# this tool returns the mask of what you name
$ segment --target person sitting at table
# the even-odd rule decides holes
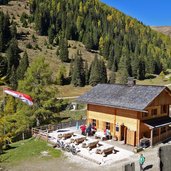
[[[95,126],[93,125],[92,124],[91,131],[92,135],[94,135],[95,134],[97,130]]]
[[[104,132],[106,138],[108,141],[111,137],[111,133],[109,129],[105,129]]]

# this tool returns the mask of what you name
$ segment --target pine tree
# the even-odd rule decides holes
[[[106,83],[107,81],[107,73],[105,65],[103,60],[102,59],[98,59],[97,54],[91,64],[90,69],[90,73],[89,84],[93,86],[97,85],[99,83]]]
[[[73,67],[72,78],[71,83],[75,86],[79,86],[81,87],[85,85],[85,74],[83,60],[81,56],[76,56],[74,62]]]
[[[100,79],[100,83],[107,83],[107,72],[105,64],[103,60],[99,60],[99,67]]]
[[[49,43],[52,44],[53,44],[53,39],[54,41],[55,35],[54,28],[51,26],[48,31],[48,35]]]
[[[10,29],[11,33],[11,37],[16,39],[17,33],[16,23],[13,22],[13,23]]]
[[[139,77],[138,76],[138,70],[139,64],[139,60],[138,56],[132,56],[131,62],[132,72],[132,76],[135,78]]]
[[[19,60],[20,58],[18,44],[16,40],[15,39],[12,39],[11,43],[10,41],[10,45],[8,49],[7,48],[7,52],[6,56],[7,54],[8,68],[8,73],[10,74],[12,66],[13,67],[15,67],[12,69],[16,70],[19,64]]]
[[[140,80],[144,80],[145,78],[145,62],[143,57],[140,57],[138,71],[138,79]]]
[[[69,42],[65,39],[61,38],[60,41],[59,46],[60,52],[59,50],[59,55],[62,62],[69,62],[70,61],[69,58],[68,43]]]
[[[17,69],[17,73],[15,74],[17,74],[17,78],[18,80],[22,80],[24,77],[25,71],[26,73],[28,66],[29,68],[29,62],[27,52],[25,51],[23,56],[20,61],[20,63]]]
[[[86,60],[85,63],[85,85],[88,85],[89,83],[89,73],[88,64]]]
[[[129,77],[127,69],[126,60],[124,56],[122,56],[119,63],[118,76],[118,82],[122,84],[126,84],[127,83],[128,75]]]
[[[90,73],[89,84],[92,86],[94,86],[98,84],[99,82],[100,84],[100,78],[99,67],[99,63],[97,55],[96,55],[94,59],[91,64],[90,69]]]

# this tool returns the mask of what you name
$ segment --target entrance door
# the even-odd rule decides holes
[[[123,125],[121,125],[121,140],[122,142],[125,138],[125,126]]]

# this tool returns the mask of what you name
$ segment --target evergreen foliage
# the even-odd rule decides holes
[[[31,95],[34,101],[34,105],[33,108],[26,108],[22,105],[20,108],[20,111],[26,112],[27,116],[31,116],[33,124],[37,124],[37,125],[41,124],[46,120],[53,117],[53,113],[57,112],[59,107],[60,107],[60,102],[56,101],[54,97],[54,95],[58,93],[58,91],[51,88],[47,88],[47,86],[51,84],[52,80],[52,73],[49,67],[45,62],[44,58],[40,57],[37,57],[33,64],[27,69],[24,79],[19,81],[18,90],[27,94]]]
[[[29,68],[29,62],[27,52],[25,51],[22,58],[21,59],[19,65],[17,69],[17,78],[18,80],[22,80],[24,77],[25,71],[26,73],[28,66]]]
[[[122,84],[126,84],[127,83],[127,79],[129,75],[128,76],[127,63],[126,64],[127,60],[124,56],[122,56],[119,63],[118,76],[118,82]]]
[[[48,36],[50,45],[51,43],[52,45],[55,37],[55,35],[54,28],[52,27],[50,27],[48,31]]]
[[[107,66],[111,71],[113,67],[114,72],[117,72],[121,56],[128,58],[126,66],[127,71],[130,76],[140,77],[136,70],[137,66],[139,66],[141,56],[143,56],[145,64],[145,73],[154,74],[158,74],[165,68],[171,67],[170,59],[171,49],[171,41],[168,37],[154,31],[149,27],[140,22],[135,19],[125,15],[117,10],[105,5],[98,0],[87,1],[79,0],[70,0],[66,1],[60,0],[55,1],[53,0],[32,0],[30,6],[30,10],[33,16],[37,31],[42,35],[49,35],[50,41],[51,43],[54,36],[61,41],[61,32],[63,38],[77,40],[83,42],[88,50],[99,50],[101,54],[108,62]],[[63,53],[68,53],[65,46],[65,51],[61,50],[61,54],[60,56],[62,61],[68,61],[67,55],[63,55]],[[54,28],[52,33],[52,27]]]
[[[9,17],[8,13],[6,14],[4,14],[1,10],[0,13],[0,52],[4,52],[8,46],[8,42],[9,42],[11,38],[10,25]]]
[[[75,86],[79,86],[81,87],[85,85],[85,73],[83,60],[81,56],[82,55],[77,53],[77,55],[75,57],[73,64],[73,70],[72,75],[71,79],[72,77],[71,83]]]
[[[103,60],[102,59],[98,59],[97,54],[91,64],[90,69],[90,73],[89,84],[93,86],[97,85],[99,83],[107,83],[107,73],[105,64]]]
[[[13,66],[13,70],[16,70],[19,64],[20,57],[19,52],[18,44],[16,39],[12,39],[10,43],[8,50],[7,48],[6,58],[7,56],[8,70],[8,74],[11,74],[11,70]]]
[[[85,85],[89,85],[89,70],[87,61],[85,61]]]
[[[61,38],[59,44],[59,55],[62,62],[69,62],[70,61],[69,58],[68,43],[68,42],[65,38]]]

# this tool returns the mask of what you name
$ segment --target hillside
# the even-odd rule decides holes
[[[7,14],[7,11],[9,15],[17,24],[17,34],[19,35],[17,39],[19,47],[22,51],[20,54],[21,58],[23,54],[26,49],[29,58],[30,64],[31,65],[35,58],[39,56],[41,56],[45,57],[46,62],[50,65],[50,67],[53,71],[53,75],[54,79],[55,79],[57,72],[62,63],[56,55],[56,47],[52,46],[47,43],[45,46],[45,42],[48,42],[48,37],[46,36],[41,36],[36,32],[34,28],[34,24],[29,24],[29,26],[27,27],[23,27],[20,18],[23,12],[24,13],[29,14],[29,5],[27,4],[27,0],[22,0],[24,1],[11,1],[10,0],[9,5],[6,5],[0,6],[0,10]],[[70,58],[76,54],[78,49],[79,50],[80,50],[82,54],[83,59],[89,60],[88,61],[88,62],[90,66],[90,62],[94,59],[95,53],[92,53],[86,50],[85,46],[81,42],[72,40],[69,40],[69,54]],[[55,85],[59,88],[60,92],[59,96],[76,96],[80,95],[91,88],[90,86],[76,88],[70,85],[61,86]],[[65,63],[66,68],[68,74],[70,65],[69,63]],[[33,48],[27,48],[27,44],[31,44]],[[33,41],[33,35],[35,36],[36,40]],[[0,95],[2,89],[0,87]],[[38,48],[36,47],[38,44]],[[68,91],[71,90],[73,91]]]
[[[8,5],[0,7],[3,12],[8,12],[10,19],[17,23],[17,38],[19,47],[22,51],[20,55],[22,56],[24,51],[26,50],[28,54],[30,63],[38,56],[44,56],[46,61],[50,66],[53,72],[53,78],[56,79],[56,75],[61,65],[65,65],[68,74],[71,63],[61,63],[60,56],[55,55],[59,46],[61,37],[64,37],[68,39],[68,43],[69,57],[70,59],[76,55],[79,50],[83,59],[83,60],[88,62],[89,70],[90,75],[91,71],[90,65],[97,53],[105,63],[107,70],[109,82],[110,82],[110,73],[116,73],[116,76],[112,75],[117,82],[123,82],[123,76],[133,76],[140,80],[145,79],[147,74],[157,74],[171,67],[171,47],[171,41],[168,37],[154,31],[135,19],[125,15],[119,11],[104,4],[97,0],[90,1],[74,0],[69,0],[65,2],[60,0],[44,0],[31,0],[30,4],[25,0],[20,1],[10,1]],[[72,87],[70,84],[66,89]],[[77,93],[72,92],[72,94],[77,95]],[[49,42],[50,37],[53,41]],[[24,25],[23,21],[28,24]]]
[[[31,13],[35,19],[34,21],[37,32],[41,35],[48,35],[48,37],[57,40],[62,36],[66,37],[67,39],[78,40],[84,43],[87,50],[93,49],[95,50],[99,50],[101,55],[108,61],[107,65],[108,69],[117,71],[122,67],[118,65],[121,62],[126,68],[128,75],[133,76],[139,79],[145,79],[145,73],[150,73],[159,74],[164,68],[169,67],[170,55],[170,47],[171,41],[166,37],[152,30],[151,28],[144,25],[135,19],[128,16],[113,8],[111,8],[97,0],[89,1],[76,0],[62,1],[61,0],[55,1],[46,1],[37,0],[39,1],[32,0],[30,8]],[[144,67],[139,70],[139,65]],[[140,72],[144,69],[144,73]],[[166,47],[168,51],[165,51]]]
[[[171,26],[152,26],[151,28],[157,31],[162,33],[171,37]]]

